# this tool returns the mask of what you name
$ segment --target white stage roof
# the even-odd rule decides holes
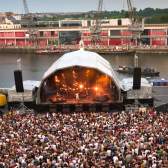
[[[66,68],[72,67],[74,66],[78,66],[92,68],[96,69],[109,76],[113,79],[116,85],[121,89],[122,89],[122,86],[120,82],[110,64],[110,63],[98,54],[94,52],[86,51],[82,49],[77,51],[67,53],[65,54],[52,64],[50,68],[46,71],[43,77],[43,81],[44,80],[52,74],[59,70]]]

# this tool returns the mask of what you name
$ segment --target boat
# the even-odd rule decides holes
[[[63,54],[69,52],[76,51],[74,50],[78,49],[78,47],[76,48],[71,47],[67,47],[63,46],[65,47],[50,48],[48,48],[44,49],[46,48],[40,49],[36,49],[35,52],[37,54]]]
[[[155,77],[160,75],[160,72],[155,70],[156,69],[150,68],[145,68],[141,70],[141,75],[145,77]],[[124,74],[132,75],[134,70],[134,68],[133,67],[125,66],[119,66],[119,69],[118,67],[117,72]]]
[[[131,49],[121,49],[115,50],[111,48],[106,47],[108,48],[92,48],[90,47],[86,48],[88,47],[84,48],[89,51],[96,52],[100,54],[134,54],[135,52],[135,50]]]
[[[58,49],[50,50],[52,49],[38,49],[34,52],[37,54],[41,54],[39,55],[44,54],[61,54],[66,52],[66,50]]]
[[[159,86],[166,86],[167,88],[168,84],[168,80],[163,78],[164,79],[154,79],[152,82],[153,86],[156,86],[154,87]]]

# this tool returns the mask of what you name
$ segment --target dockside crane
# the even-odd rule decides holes
[[[138,45],[138,39],[140,39],[140,36],[144,29],[144,19],[141,19],[137,16],[136,11],[132,4],[132,1],[131,0],[127,0],[128,12],[128,13],[131,23],[128,27],[128,31],[129,29],[132,33],[132,39],[135,40],[136,45]]]
[[[101,18],[100,18],[102,11],[103,4],[103,0],[99,0],[98,3],[98,8],[94,16],[94,20],[95,20],[93,25],[92,25],[90,29],[91,35],[91,40],[92,44],[96,44],[100,42],[101,40],[100,36],[101,30]]]
[[[30,11],[28,7],[27,0],[22,0],[24,8],[25,13],[24,18],[24,23],[25,21],[28,29],[28,31],[26,35],[28,39],[29,40],[34,42],[34,44],[37,38],[37,31],[35,27],[34,27],[36,20],[36,19],[32,14],[31,12],[30,14]]]
[[[29,10],[28,5],[26,0],[23,0],[24,10],[25,10],[25,14],[29,14],[30,13]]]
[[[27,26],[30,25],[33,19],[33,17],[32,13],[30,13],[28,6],[27,0],[22,0],[24,9],[24,17],[23,18],[27,25]]]

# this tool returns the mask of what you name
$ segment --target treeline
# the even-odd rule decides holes
[[[145,18],[145,23],[168,23],[168,7],[167,9],[163,9],[155,8],[157,9],[150,8],[146,8],[142,10],[140,9],[138,12],[135,8],[136,14],[137,16],[141,18]],[[83,19],[94,19],[96,12],[94,11],[89,11],[91,12],[81,13],[75,13],[77,14],[71,13],[63,14],[59,15],[59,14],[51,16],[53,17],[48,17],[46,16],[41,19],[46,20],[61,20],[66,18]],[[122,10],[120,11],[104,11],[98,16],[102,19],[123,18],[129,18],[128,11]]]
[[[146,18],[146,23],[168,23],[168,8],[166,9],[161,9],[157,8],[155,9],[151,8],[147,8],[143,10],[139,10],[137,14],[139,15],[137,16],[144,17]]]

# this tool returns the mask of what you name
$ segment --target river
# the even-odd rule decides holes
[[[50,66],[53,62],[57,60],[60,56],[56,55],[39,55],[29,54],[31,55],[25,54],[0,54],[0,88],[6,88],[10,87],[14,85],[14,72],[17,68],[17,59],[21,57],[21,64],[23,75],[23,80],[41,80],[44,73]],[[155,55],[140,54],[139,57],[139,65],[143,68],[150,67],[154,68],[159,71],[160,71],[160,78],[164,78],[168,79],[168,54],[153,54]],[[130,55],[104,55],[103,57],[109,61],[114,69],[115,69],[120,65],[128,65],[133,66],[134,62],[134,57]],[[120,80],[121,79],[125,76],[119,75]]]

